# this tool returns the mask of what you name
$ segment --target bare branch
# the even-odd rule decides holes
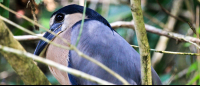
[[[198,53],[191,53],[179,52],[165,51],[161,51],[153,49],[150,49],[151,51],[159,53],[170,54],[183,55],[194,55],[199,56],[200,54]],[[138,46],[132,45],[130,45],[134,48],[140,48]]]
[[[149,49],[150,49],[146,33],[145,24],[144,25],[143,15],[141,7],[141,0],[131,0],[131,7],[134,23],[135,21],[135,29],[137,37],[137,39],[139,46],[140,54],[141,62],[140,60],[141,66],[141,79],[142,79],[141,81],[142,85],[152,85],[152,81],[151,66],[151,62],[150,53]]]
[[[165,31],[159,28],[157,28],[153,26],[146,24],[145,23],[145,27],[148,32],[149,32],[163,36],[164,36],[175,39],[177,40],[187,42],[183,40],[188,40],[195,43],[200,43],[200,39],[195,38],[190,36],[187,36],[180,34],[172,32]],[[133,28],[134,30],[134,22],[116,21],[118,22],[111,23],[112,28],[116,29],[119,28]],[[39,37],[31,35],[25,35],[23,36],[14,36],[14,39],[15,37],[18,41],[33,40],[39,40]],[[38,36],[42,36],[42,34],[37,34]]]
[[[184,40],[188,40],[195,43],[200,43],[200,39],[195,38],[190,36],[186,36],[181,34],[176,33],[162,30],[163,29],[157,28],[156,27],[146,24],[145,23],[145,27],[148,32],[149,32],[163,36],[164,36],[175,39],[175,40],[187,42],[187,41]],[[116,21],[118,22],[111,23],[112,28],[116,29],[117,28],[123,28],[121,27],[126,28],[134,28],[134,24],[135,26],[134,22],[128,22],[120,21]]]
[[[39,40],[39,39],[38,35],[39,36],[43,36],[43,34],[36,34],[37,36],[31,35],[15,36],[14,37],[15,39],[19,41],[23,41],[34,40]],[[159,53],[171,54],[182,55],[196,55],[194,56],[200,55],[200,54],[196,53],[191,53],[179,52],[165,51],[161,51],[153,49],[150,49],[151,51]],[[139,48],[139,47],[135,45],[130,45],[134,48]]]
[[[160,0],[156,0],[159,5],[163,11],[172,17],[183,22],[187,23],[196,35],[196,31],[194,27],[190,22],[180,18],[172,14],[163,7],[162,6],[159,1]],[[180,4],[182,3],[178,3],[176,4]],[[175,1],[174,3],[176,3]]]
[[[37,20],[35,12],[36,9],[34,3],[36,1],[32,0],[28,0],[30,1],[31,11],[35,22],[37,23]],[[38,28],[35,24],[34,27],[36,30],[39,30],[39,26]]]
[[[35,40],[39,40],[39,37],[37,36],[43,36],[45,34],[36,34],[36,36],[32,35],[28,35],[18,36],[14,36],[15,39],[19,41],[24,41]]]
[[[49,85],[51,84],[41,70],[39,69],[37,65],[35,65],[32,59],[23,58],[22,56],[14,55],[9,53],[5,53],[2,51],[0,51],[0,52],[12,67],[15,71],[20,77],[24,83],[24,84],[29,85]],[[16,39],[13,38],[13,35],[1,19],[0,22],[0,39],[1,37],[0,44],[2,45],[14,48],[26,52],[25,50]]]
[[[80,71],[70,68],[69,68],[65,66],[52,61],[47,59],[45,59],[41,57],[34,55],[30,53],[28,53],[24,51],[22,51],[15,49],[0,45],[0,50],[7,53],[13,53],[22,57],[30,58],[45,64],[56,68],[63,71],[71,74],[78,77],[86,79],[99,84],[102,85],[115,85],[111,83],[103,80],[99,78],[95,77]]]

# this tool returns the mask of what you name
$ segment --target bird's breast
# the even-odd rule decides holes
[[[61,64],[65,66],[68,66],[68,58],[69,60],[68,56],[69,50],[61,48],[62,47],[53,46],[55,45],[50,44],[47,49],[46,54],[46,58],[53,61]],[[60,84],[65,85],[69,85],[71,84],[68,77],[68,73],[61,71],[56,68],[49,66],[49,68],[51,72],[54,76],[59,82]],[[59,36],[63,38],[69,42],[70,44],[70,35],[69,31],[65,31],[59,34]],[[56,37],[55,38],[53,41],[55,43],[65,46],[67,46],[67,44],[63,42],[60,38]]]

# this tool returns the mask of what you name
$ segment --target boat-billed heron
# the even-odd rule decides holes
[[[137,51],[133,49],[127,41],[116,32],[112,28],[106,19],[105,19],[99,14],[90,8],[86,8],[85,22],[83,27],[82,34],[78,43],[77,47],[80,51],[102,63],[120,75],[125,79],[131,84],[135,84],[140,85],[141,83],[141,73],[140,56]],[[115,84],[122,84],[120,81],[106,71],[95,64],[79,56],[76,52],[72,50],[68,50],[49,44],[42,40],[40,40],[34,53],[35,55],[39,55],[43,51],[45,51],[44,56],[45,54],[46,58],[54,61],[64,65],[81,71],[86,73],[100,78],[106,80]],[[65,39],[73,45],[76,45],[77,40],[81,26],[81,22],[83,14],[82,15],[84,7],[78,5],[72,4],[74,5],[69,5],[60,9],[52,14],[50,21],[50,30],[56,33],[59,33],[59,36]],[[90,84],[97,84],[87,80],[77,77],[61,71],[53,67],[49,67],[50,71],[61,84],[83,85]],[[59,38],[47,32],[44,35],[44,37],[56,43],[66,46],[69,46]],[[159,77],[152,67],[152,80],[154,85],[162,84]]]

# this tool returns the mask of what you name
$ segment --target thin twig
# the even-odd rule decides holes
[[[193,43],[195,42],[196,43],[200,43],[200,39],[195,38],[190,36],[187,36],[176,33],[165,31],[160,29],[147,24],[145,24],[145,27],[148,32],[150,32],[160,35],[175,39],[181,41],[189,42],[187,41],[189,41]],[[120,21],[112,23],[111,24],[112,28],[115,28],[113,29],[122,27],[127,28],[134,28],[134,24],[135,26],[134,22],[129,22]]]
[[[35,40],[39,40],[39,37],[37,36],[43,36],[45,34],[36,34],[36,36],[32,35],[28,35],[18,36],[14,36],[15,39],[19,41],[26,41]]]
[[[35,60],[45,64],[56,68],[63,71],[78,77],[86,79],[99,84],[104,85],[114,85],[111,83],[96,77],[90,75],[85,73],[72,68],[67,67],[63,65],[57,63],[53,61],[46,59],[43,58],[32,54],[30,53],[24,52],[26,51],[22,51],[15,49],[0,45],[0,50],[4,51],[5,52],[12,53],[23,56],[29,58],[31,58]]]
[[[83,14],[82,18],[81,25],[78,37],[76,43],[76,47],[78,45],[82,32],[85,18],[86,8],[87,0],[84,0],[84,7]]]
[[[200,46],[197,44],[189,40],[185,39],[181,37],[176,37],[182,40],[190,43],[197,47],[199,50],[200,48]],[[174,35],[169,33],[168,35],[172,36]]]
[[[35,22],[37,23],[37,17],[36,19],[35,9],[36,11],[34,4],[34,0],[28,0],[30,1],[31,11]],[[35,25],[34,26],[35,30],[39,30],[39,27]]]
[[[163,36],[164,36],[178,40],[177,39],[180,41],[185,41],[181,39],[186,39],[192,41],[190,42],[200,43],[200,39],[195,38],[190,36],[185,36],[181,34],[171,32],[165,31],[159,28],[157,28],[153,26],[146,24],[145,26],[147,31],[149,32]],[[119,28],[134,28],[134,23],[132,22],[119,21],[111,23],[112,28],[116,29]],[[36,38],[32,40],[38,40],[39,38],[38,37],[34,37]],[[23,37],[22,39],[19,41],[23,41]],[[17,35],[16,37],[18,37]],[[25,38],[24,40],[26,40]],[[170,34],[172,35],[169,35]]]
[[[194,27],[190,22],[180,18],[173,15],[168,11],[160,4],[159,0],[156,0],[159,5],[163,11],[172,17],[183,22],[187,23],[193,31],[196,35],[196,31]]]
[[[192,55],[199,56],[200,54],[200,53],[189,53],[181,52],[177,52],[165,51],[161,51],[153,49],[150,49],[151,51],[159,53],[170,54],[183,55]],[[130,45],[134,48],[139,48],[139,47],[135,45]]]
[[[15,36],[13,37],[19,41],[23,41],[32,40],[39,40],[39,39],[38,35],[39,36],[43,36],[43,34],[36,34],[37,36],[31,35]],[[200,55],[199,53],[191,53],[179,52],[165,51],[161,51],[153,49],[150,49],[151,51],[160,53],[169,54],[183,55],[192,55],[196,56]],[[138,46],[134,45],[130,45],[134,48],[138,48]]]
[[[165,28],[165,24],[160,21],[157,19],[151,16],[146,13],[144,13],[145,18],[146,17],[154,23],[160,26],[160,27]]]
[[[193,0],[185,0],[185,5],[186,3],[187,11],[188,9],[191,14],[191,18],[188,19],[191,19],[192,23],[196,24],[195,23],[195,15],[193,9],[194,9],[193,6],[194,6],[193,2],[190,2]]]

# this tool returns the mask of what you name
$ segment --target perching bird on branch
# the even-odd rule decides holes
[[[121,76],[125,79],[131,84],[135,84],[140,85],[141,83],[141,73],[140,56],[129,44],[129,43],[116,32],[113,30],[107,20],[103,18],[100,14],[89,8],[86,8],[85,22],[83,27],[82,34],[78,43],[77,47],[80,51],[102,63]],[[111,82],[115,84],[123,84],[119,80],[95,64],[81,57],[73,50],[68,50],[54,46],[42,40],[40,40],[34,53],[36,55],[40,55],[42,51],[45,51],[44,56],[45,54],[46,58],[67,66],[81,71],[86,73],[100,78],[107,81]],[[61,37],[65,39],[73,45],[76,45],[77,40],[81,26],[81,22],[83,14],[84,7],[78,5],[69,5],[60,9],[52,14],[50,21],[50,30],[56,33]],[[83,85],[90,84],[97,84],[87,80],[68,74],[57,69],[49,66],[50,71],[61,84]],[[60,38],[56,37],[52,34],[45,32],[44,37],[56,43],[66,46],[69,46],[63,42]],[[152,67],[152,76],[153,84],[162,84],[160,78]]]

